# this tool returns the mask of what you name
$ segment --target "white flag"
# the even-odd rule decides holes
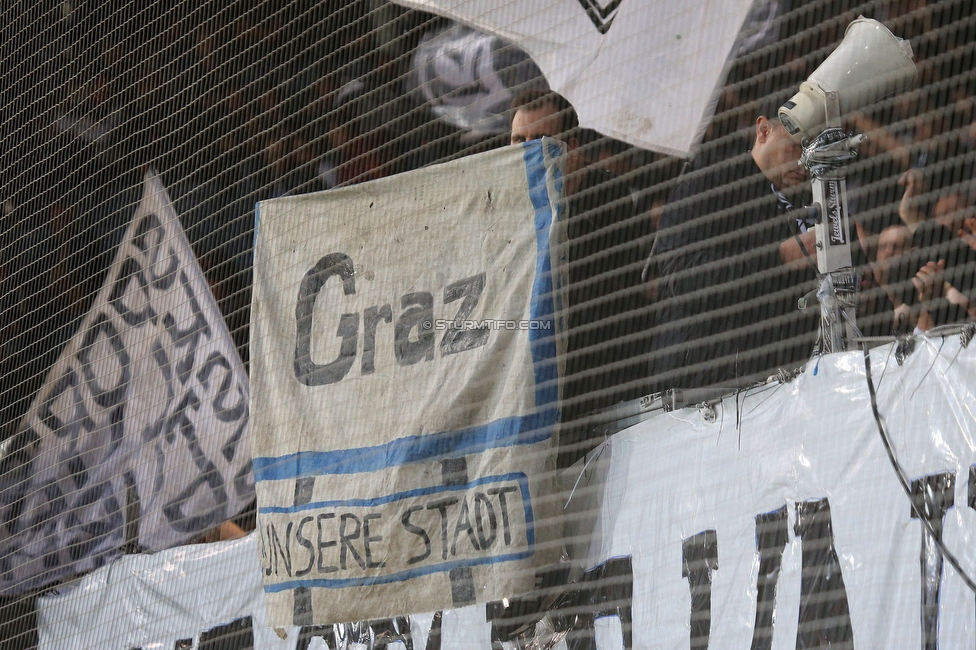
[[[150,171],[145,177],[144,192],[105,281],[87,315],[51,370],[16,434],[0,447],[4,471],[0,476],[0,593],[20,593],[102,565],[124,542],[124,525],[138,526],[138,543],[149,551],[171,547],[226,521],[253,498],[248,426],[248,381],[233,342],[160,179]]]
[[[693,145],[698,142],[712,113],[729,55],[752,0],[555,0],[528,1],[498,0],[393,0],[400,4],[440,14],[509,40],[525,50],[539,66],[552,89],[566,97],[577,110],[581,125],[634,145],[669,154],[687,156]]]

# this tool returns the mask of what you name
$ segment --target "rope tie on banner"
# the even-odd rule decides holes
[[[946,547],[941,534],[936,531],[933,525],[920,509],[912,495],[910,484],[907,474],[895,456],[892,444],[879,410],[874,383],[871,372],[870,354],[866,342],[862,344],[867,384],[871,401],[872,411],[877,425],[878,431],[890,462],[902,488],[908,498],[913,513],[932,537],[943,556],[950,565],[962,578],[968,588],[976,594],[976,582],[962,567],[959,561],[951,551]]]
[[[598,459],[603,453],[607,447],[607,442],[605,441],[591,457],[587,459],[564,505],[564,510],[568,507],[580,482],[585,474],[588,467],[591,462]]]

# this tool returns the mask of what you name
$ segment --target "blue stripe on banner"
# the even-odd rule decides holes
[[[549,323],[549,329],[538,328],[528,330],[536,387],[536,407],[541,410],[531,415],[503,418],[484,425],[458,430],[406,437],[378,446],[322,452],[301,452],[279,457],[257,457],[253,461],[255,481],[276,480],[377,471],[409,463],[424,462],[443,457],[482,453],[489,449],[538,443],[550,438],[557,418],[558,383],[549,238],[553,215],[546,183],[546,169],[543,149],[539,140],[522,145],[530,198],[535,210],[534,222],[537,246],[536,268],[530,305],[530,319]],[[556,190],[561,189],[562,179],[558,168],[554,168]],[[558,146],[551,145],[550,156],[559,155]]]
[[[549,328],[545,330],[541,328],[528,331],[533,359],[536,388],[536,405],[555,404],[558,398],[558,375],[556,361],[555,329],[553,325],[553,288],[549,239],[553,216],[546,183],[546,170],[544,152],[540,142],[534,141],[523,144],[523,157],[525,164],[530,198],[535,209],[535,224],[537,248],[537,262],[530,309],[530,319],[549,322]],[[556,189],[561,189],[562,179],[558,168],[554,167]],[[556,423],[556,411],[552,410],[552,424]],[[552,145],[558,154],[558,146]]]
[[[527,528],[527,540],[530,545],[534,544],[534,531],[531,504],[529,498],[527,476],[523,473],[518,472],[503,475],[483,477],[464,484],[446,485],[438,485],[414,489],[374,498],[360,499],[349,499],[322,501],[290,506],[268,506],[259,508],[259,512],[263,514],[284,514],[295,513],[309,510],[344,506],[353,507],[374,507],[409,498],[429,495],[452,491],[463,491],[486,484],[513,481],[519,482],[526,514]]]
[[[362,507],[371,507],[399,500],[449,491],[464,491],[484,484],[514,481],[519,482],[525,516],[527,549],[521,552],[491,557],[456,560],[407,570],[387,575],[345,579],[317,579],[295,580],[264,586],[265,593],[273,593],[300,588],[318,587],[323,588],[342,588],[391,583],[439,572],[448,572],[458,567],[500,563],[528,558],[534,554],[534,515],[532,510],[527,476],[522,473],[512,473],[504,475],[481,478],[463,485],[435,486],[411,490],[372,499],[361,499],[326,501],[290,507],[266,507],[259,510],[261,514],[280,513],[287,514],[311,509],[343,506]]]
[[[484,425],[461,430],[406,437],[379,446],[322,452],[306,451],[279,457],[258,457],[253,460],[253,470],[256,481],[289,479],[327,475],[338,475],[377,471],[409,463],[430,461],[443,457],[481,453],[489,449],[538,443],[551,437],[555,413],[554,408],[527,416],[503,418]]]
[[[259,202],[256,202],[255,205],[253,237],[252,240],[252,251],[256,251],[258,238],[259,229],[261,220],[260,215],[260,206]]]
[[[378,585],[399,582],[433,573],[446,572],[459,567],[467,567],[521,560],[533,556],[534,550],[519,553],[466,560],[457,560],[427,567],[410,569],[400,572],[383,576],[345,579],[322,579],[296,580],[264,586],[265,593],[273,593],[295,589],[300,587],[341,588]]]

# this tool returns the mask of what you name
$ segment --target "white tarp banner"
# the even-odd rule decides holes
[[[296,647],[297,629],[288,628],[284,640],[267,625],[262,591],[256,538],[253,534],[239,540],[179,547],[153,554],[128,555],[84,577],[74,584],[38,599],[38,650],[128,650],[134,648],[145,650],[186,650],[217,647],[227,650],[250,648],[257,650],[292,650]]]
[[[688,409],[659,416],[616,435],[591,458],[576,494],[590,493],[589,477],[606,476],[594,485],[600,506],[586,574],[562,598],[563,614],[553,615],[536,648],[564,650],[568,634],[601,650],[629,648],[746,647],[785,650],[814,647],[937,647],[970,650],[976,646],[976,612],[973,593],[934,541],[933,531],[968,577],[976,571],[976,492],[975,351],[954,338],[916,341],[918,348],[899,365],[893,345],[872,350],[870,381],[860,352],[836,354],[811,362],[803,375],[789,384],[773,384],[726,399],[712,409]],[[490,650],[495,633],[483,606],[371,622],[367,626],[287,627],[284,642],[267,629],[260,600],[262,568],[255,534],[245,540],[177,549],[150,556],[129,556],[82,579],[72,590],[38,600],[40,649],[198,648],[229,630],[243,630],[255,649],[370,647],[379,634],[408,648],[407,629],[414,648]],[[877,413],[887,432],[895,462],[890,460],[874,414],[869,384],[876,390]],[[223,648],[252,647],[223,640]],[[905,473],[907,492],[896,472]]]
[[[260,203],[251,332],[253,447],[265,581],[271,619],[275,625],[341,622],[426,611],[507,597],[532,587],[535,568],[553,559],[550,483],[553,442],[559,379],[552,274],[561,224],[554,216],[561,181],[557,143],[545,141],[510,147],[354,187]]]
[[[160,179],[150,171],[145,178],[143,194],[105,281],[90,310],[56,362],[16,434],[0,446],[0,593],[20,593],[102,565],[127,540],[153,551],[177,545],[233,516],[253,498],[248,428],[248,380],[229,334]],[[138,539],[123,540],[126,512],[137,519]]]
[[[313,650],[385,647],[391,650],[491,650],[490,626],[485,620],[485,606],[473,606],[439,613],[436,624],[432,613],[372,622],[368,625],[269,628],[266,616],[257,537],[253,534],[240,540],[180,547],[154,554],[125,556],[66,587],[37,599],[38,650],[260,650]],[[372,645],[381,638],[386,645]],[[429,638],[433,627],[439,634]]]
[[[724,81],[725,66],[740,29],[753,2],[748,0],[549,0],[531,2],[507,0],[393,0],[399,4],[437,13],[509,40],[527,52],[543,72],[551,88],[566,97],[577,110],[581,125],[640,147],[684,157],[699,140],[714,109],[718,85]]]
[[[899,365],[894,345],[871,350],[869,378],[862,352],[835,354],[810,362],[802,376],[788,384],[772,384],[727,398],[712,410],[687,409],[654,418],[613,436],[603,451],[608,470],[595,537],[587,565],[625,579],[633,601],[625,617],[633,619],[634,648],[708,647],[767,648],[853,647],[858,648],[976,648],[975,596],[935,542],[935,531],[969,577],[976,574],[976,348],[962,348],[959,336],[944,339],[916,339],[917,349]],[[895,464],[889,457],[875,417],[869,384],[877,390],[877,411],[889,435]]]

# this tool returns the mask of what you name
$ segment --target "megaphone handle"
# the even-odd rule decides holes
[[[819,207],[819,217],[815,226],[818,268],[821,274],[831,279],[826,289],[831,294],[826,302],[821,296],[822,320],[822,338],[827,352],[844,351],[847,347],[847,341],[856,336],[857,277],[853,267],[851,247],[852,232],[848,207],[846,179],[842,173],[835,172],[826,177],[822,176],[813,179],[812,186],[814,203]]]
[[[824,97],[826,120],[826,128],[840,128],[842,125],[840,107],[840,100],[838,91],[832,90],[824,92]]]

